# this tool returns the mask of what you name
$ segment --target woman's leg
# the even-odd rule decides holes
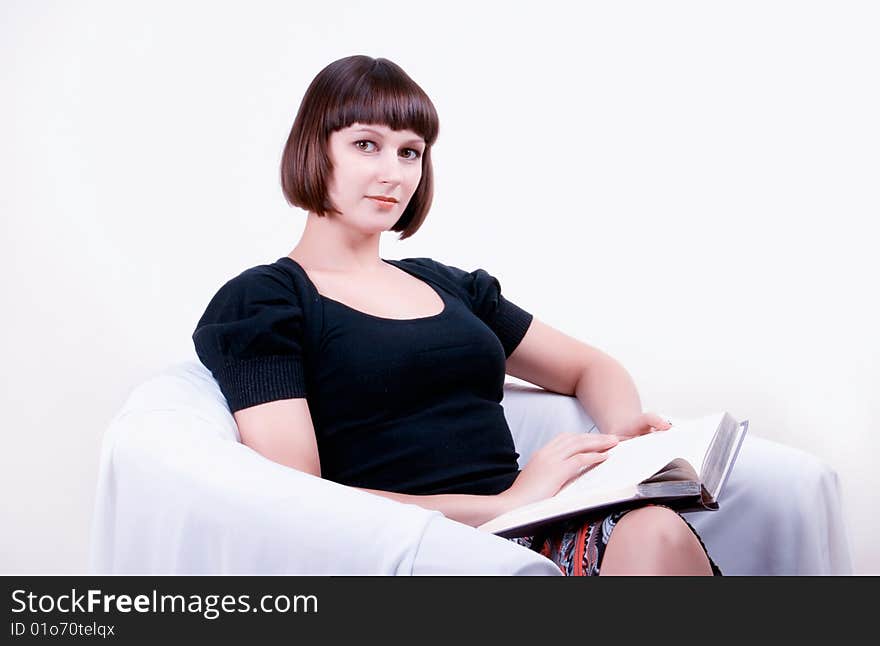
[[[618,521],[608,540],[600,569],[600,575],[712,575],[711,565],[699,540],[684,520],[676,512],[664,507],[651,505],[643,508],[632,510]]]

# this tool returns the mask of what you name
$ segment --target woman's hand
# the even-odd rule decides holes
[[[635,437],[657,431],[667,430],[672,426],[670,422],[664,419],[658,414],[651,412],[646,412],[638,415],[617,427],[608,429],[607,433],[617,436],[622,440],[626,440]]]
[[[618,443],[618,438],[610,434],[565,432],[558,435],[547,444],[536,452],[520,473],[510,488],[498,495],[503,501],[504,511],[553,496],[567,483],[586,469],[605,460],[607,456],[607,451]]]

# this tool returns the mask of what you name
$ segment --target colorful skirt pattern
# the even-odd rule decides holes
[[[598,518],[582,519],[561,523],[540,534],[507,539],[541,554],[553,561],[565,576],[595,576],[599,574],[602,561],[608,541],[617,522],[632,509],[623,509]],[[714,576],[722,575],[721,571],[709,555],[700,537],[691,525],[679,514],[700,542],[709,561]]]

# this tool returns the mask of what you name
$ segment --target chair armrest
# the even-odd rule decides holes
[[[736,463],[719,501],[720,509],[714,512],[689,513],[684,515],[697,531],[725,574],[748,575],[851,575],[853,571],[849,533],[844,517],[838,473],[824,461],[802,450],[754,435],[751,430],[744,440]]]
[[[746,575],[852,575],[851,545],[843,514],[839,476],[827,463],[804,451],[759,437],[750,431],[744,440],[736,463],[719,501],[719,511],[684,514],[697,531],[713,558],[725,574]],[[522,468],[535,452],[560,432],[600,432],[576,397],[557,394],[532,386],[507,383],[502,404],[520,456],[519,463]]]
[[[198,367],[181,365],[137,388],[105,433],[92,531],[90,569],[93,573],[376,574],[559,574],[553,562],[509,541],[446,518],[440,512],[391,500],[320,478],[272,462],[236,440],[210,388],[207,392]],[[223,399],[225,414],[234,423]]]

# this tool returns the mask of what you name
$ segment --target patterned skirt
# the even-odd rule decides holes
[[[599,574],[602,561],[608,541],[617,522],[632,509],[622,509],[597,518],[578,519],[554,525],[542,533],[530,536],[512,538],[508,539],[541,554],[554,562],[566,576],[595,576]],[[714,576],[722,575],[721,571],[708,553],[696,530],[679,514],[697,538],[709,561]]]

